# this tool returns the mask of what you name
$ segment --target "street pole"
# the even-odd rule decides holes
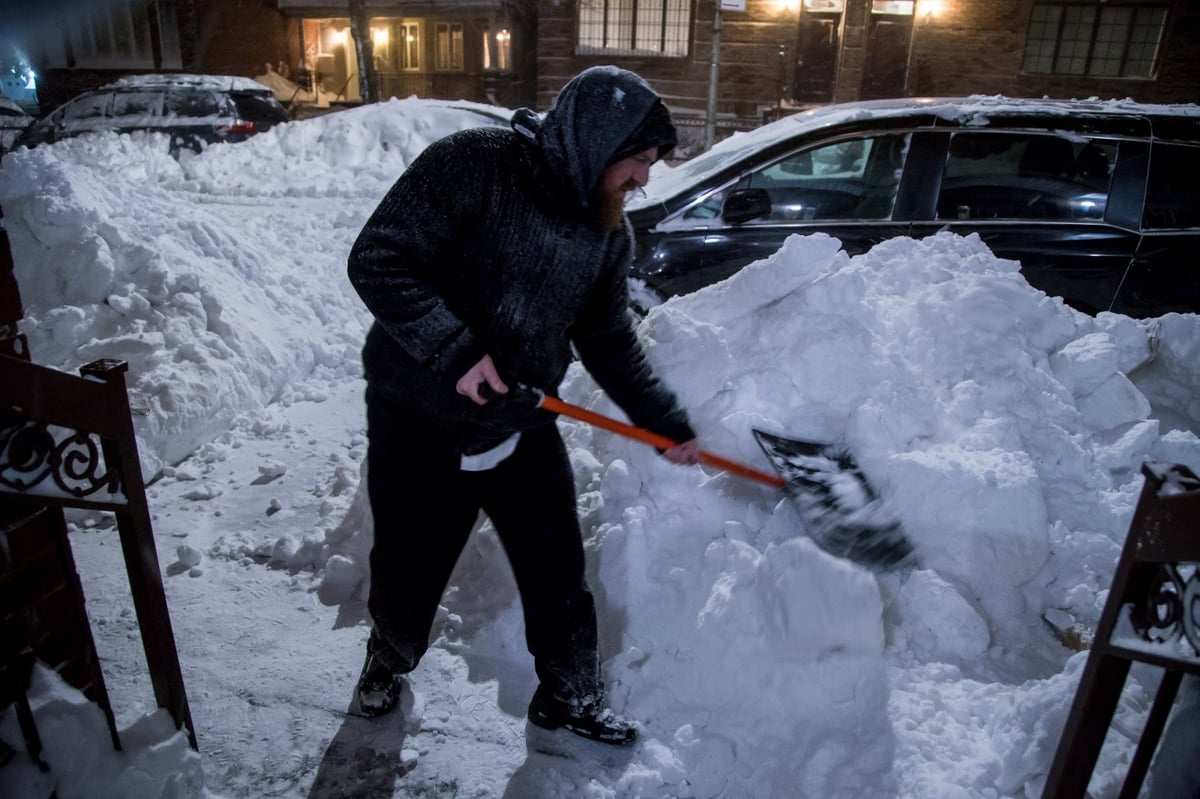
[[[711,149],[715,141],[717,94],[721,23],[721,0],[714,0],[714,16],[712,42],[712,52],[705,131],[705,150]]]

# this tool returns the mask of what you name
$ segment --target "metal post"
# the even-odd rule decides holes
[[[719,65],[720,37],[721,25],[721,0],[714,0],[714,14],[710,79],[708,90],[708,100],[705,129],[705,150],[712,149],[715,139],[717,92]]]

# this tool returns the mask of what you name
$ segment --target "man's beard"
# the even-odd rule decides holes
[[[638,185],[631,180],[627,182],[619,190],[612,192],[606,192],[602,186],[597,188],[593,201],[602,229],[606,231],[616,231],[622,227],[624,215],[625,192],[636,189]]]

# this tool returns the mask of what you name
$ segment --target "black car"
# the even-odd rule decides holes
[[[1145,105],[1122,101],[1063,101],[973,97],[958,99],[902,99],[832,105],[800,113],[721,142],[702,155],[650,180],[645,194],[626,205],[638,239],[633,276],[643,282],[652,300],[686,293],[724,279],[747,264],[774,253],[789,235],[823,232],[839,238],[852,256],[895,236],[924,237],[940,231],[979,235],[997,256],[1019,261],[1028,283],[1084,312],[1114,311],[1137,317],[1200,311],[1200,111],[1197,105]]]
[[[244,77],[177,74],[156,74],[125,78],[77,96],[28,128],[12,145],[33,147],[96,131],[126,133],[136,131],[155,131],[169,134],[169,149],[173,154],[183,150],[199,151],[206,145],[219,142],[239,142],[288,120],[288,114],[269,88],[258,82]]]
[[[0,156],[7,152],[20,134],[35,121],[17,102],[7,97],[0,96]]]

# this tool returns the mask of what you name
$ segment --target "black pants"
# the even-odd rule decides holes
[[[481,510],[491,519],[509,560],[522,600],[527,642],[541,684],[561,699],[589,701],[602,696],[594,600],[586,583],[584,554],[577,514],[573,474],[557,426],[550,424],[523,433],[514,453],[490,471],[462,472],[458,453],[442,435],[367,390],[368,489],[374,522],[374,542],[370,557],[371,581],[368,605],[377,632],[397,655],[401,672],[414,669],[427,648],[434,616],[452,571]]]

